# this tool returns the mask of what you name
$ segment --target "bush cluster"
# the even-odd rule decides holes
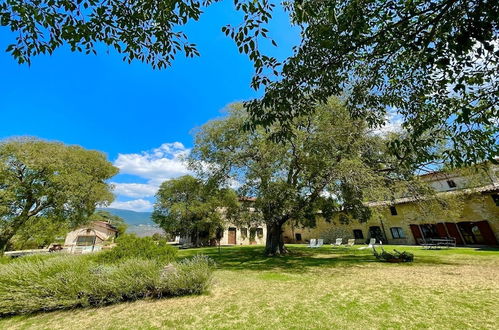
[[[129,258],[137,258],[150,260],[154,260],[161,263],[167,263],[175,260],[177,253],[177,249],[168,244],[165,239],[155,240],[150,237],[138,237],[134,235],[122,235],[116,240],[117,246],[102,253],[96,255],[99,262],[115,262]]]
[[[210,284],[212,269],[209,259],[204,257],[200,257],[169,264],[166,268],[155,260],[151,260],[132,258],[125,258],[118,262],[100,264],[93,258],[86,256],[59,256],[54,258],[44,259],[27,259],[3,265],[0,269],[0,316],[90,306],[97,306],[149,297],[154,298],[192,294],[199,294],[205,291]]]

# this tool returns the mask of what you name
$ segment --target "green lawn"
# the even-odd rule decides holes
[[[254,328],[263,329],[280,328],[386,328],[497,329],[499,324],[499,249],[484,249],[454,248],[447,250],[427,251],[418,247],[404,248],[415,254],[415,262],[410,264],[390,264],[377,262],[369,250],[325,247],[313,250],[299,245],[290,245],[292,256],[277,258],[267,258],[262,256],[263,247],[223,247],[220,256],[216,248],[181,250],[179,256],[184,257],[203,253],[215,259],[217,266],[211,291],[205,295],[156,300],[145,300],[100,308],[73,310],[14,317],[0,320],[0,329],[23,328],[72,329],[80,328],[139,329],[164,328]]]

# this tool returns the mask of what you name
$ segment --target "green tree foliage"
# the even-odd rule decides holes
[[[37,0],[33,1],[15,0],[2,0],[0,4],[0,25],[7,26],[13,31],[20,33],[15,43],[8,46],[7,50],[21,63],[29,63],[34,55],[50,53],[66,43],[74,51],[89,53],[96,53],[97,44],[104,44],[124,55],[123,59],[129,62],[135,59],[148,63],[155,67],[160,68],[168,66],[177,52],[182,52],[191,57],[198,54],[195,45],[188,42],[187,37],[178,27],[184,25],[190,20],[198,20],[201,10],[202,1],[189,0],[147,1],[143,2],[131,0],[124,1],[118,0],[97,1],[93,0]],[[206,4],[212,3],[208,0]]]
[[[99,221],[106,222],[110,224],[115,227],[118,231],[118,235],[121,235],[125,233],[128,226],[124,219],[118,216],[112,214],[106,211],[100,210],[98,210],[93,214],[89,217],[89,221]]]
[[[380,125],[385,121],[387,111],[397,111],[404,119],[404,128],[412,134],[394,144],[393,149],[411,149],[417,152],[420,161],[431,159],[432,154],[425,153],[425,147],[439,140],[445,145],[443,156],[455,165],[470,164],[493,158],[498,154],[499,82],[497,73],[499,69],[499,2],[494,0],[477,1],[463,0],[408,1],[402,0],[345,0],[313,1],[301,0],[287,2],[292,21],[302,28],[302,40],[292,56],[284,62],[281,79],[266,82],[265,96],[250,103],[253,122],[268,125],[278,121],[291,125],[294,116],[314,111],[314,104],[326,102],[329,96],[344,95],[348,108],[352,114],[366,118],[371,126]]]
[[[209,122],[200,128],[195,137],[195,144],[190,157],[190,164],[200,175],[222,183],[235,180],[241,184],[240,194],[256,198],[254,214],[260,214],[267,225],[266,254],[275,255],[286,253],[282,235],[282,226],[292,220],[296,225],[314,226],[317,214],[329,220],[335,212],[341,211],[357,220],[364,221],[370,218],[371,212],[364,202],[370,200],[389,200],[394,198],[395,189],[390,188],[398,184],[398,190],[407,194],[408,186],[416,193],[425,193],[404,179],[411,179],[414,168],[401,167],[396,157],[387,152],[385,139],[369,131],[365,121],[351,118],[344,106],[332,99],[327,104],[317,108],[313,116],[296,117],[293,121],[293,136],[285,141],[275,142],[270,138],[274,132],[274,128],[246,131],[240,130],[249,116],[241,105],[233,105],[227,117]]]
[[[0,252],[4,251],[7,243],[21,228],[30,222],[45,218],[66,223],[72,226],[85,222],[94,211],[97,204],[102,204],[110,203],[114,197],[106,180],[115,175],[118,171],[106,158],[101,152],[86,150],[78,146],[68,146],[61,143],[50,142],[34,139],[19,139],[0,142]]]
[[[386,119],[386,112],[394,110],[403,116],[405,128],[411,135],[394,143],[393,150],[406,149],[419,152],[418,159],[423,161],[432,157],[424,148],[439,140],[444,142],[446,159],[456,165],[476,163],[485,159],[493,159],[499,152],[497,121],[498,115],[499,80],[497,76],[499,53],[499,2],[495,0],[390,0],[296,0],[283,3],[293,23],[301,28],[301,42],[290,58],[281,63],[269,54],[259,51],[264,38],[275,44],[267,28],[275,5],[268,0],[234,0],[235,9],[243,13],[243,23],[234,26],[221,24],[222,31],[236,43],[240,53],[246,54],[254,64],[255,74],[252,83],[253,88],[265,87],[264,97],[248,103],[252,121],[247,127],[268,126],[280,121],[284,128],[277,136],[291,134],[293,117],[313,112],[316,104],[325,103],[330,96],[345,95],[350,113],[367,118],[370,126],[381,125]],[[34,55],[51,52],[66,43],[73,51],[96,52],[97,44],[102,43],[124,55],[126,61],[139,60],[160,68],[169,66],[177,53],[183,52],[188,56],[199,55],[196,46],[190,42],[182,29],[187,22],[198,20],[204,7],[219,1],[175,0],[160,1],[110,0],[0,0],[0,24],[18,33],[15,42],[6,48],[20,63],[28,63]]]
[[[219,189],[213,185],[202,181],[191,176],[187,175],[179,178],[166,181],[162,183],[156,197],[157,198],[152,216],[153,221],[160,225],[168,234],[175,235],[188,236],[193,238],[194,244],[199,245],[201,242],[201,236],[208,240],[216,238],[217,232],[224,228],[228,221],[235,220],[239,209],[239,204],[237,196],[233,190],[225,188]]]
[[[44,217],[32,218],[18,230],[16,234],[11,238],[6,249],[13,250],[35,249],[43,247],[47,247],[52,243],[63,243],[66,235],[70,230],[68,223],[63,221],[59,221]]]

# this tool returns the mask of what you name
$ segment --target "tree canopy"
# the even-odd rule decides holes
[[[65,236],[71,229],[68,223],[63,221],[42,217],[35,217],[37,218],[32,218],[17,230],[16,234],[9,240],[7,247],[8,250],[13,250],[36,249],[49,246],[52,243],[64,243]]]
[[[329,100],[327,104],[318,107],[311,116],[294,117],[292,137],[283,141],[276,142],[269,138],[274,133],[272,128],[268,129],[258,128],[252,131],[242,131],[248,116],[242,105],[233,105],[227,117],[209,122],[200,128],[195,137],[195,144],[190,156],[190,164],[200,176],[223,185],[232,182],[240,183],[239,194],[250,197],[256,197],[254,214],[260,214],[267,226],[266,254],[271,255],[286,253],[282,235],[282,226],[290,221],[307,226],[313,226],[318,215],[328,219],[335,213],[340,211],[345,214],[343,221],[351,219],[366,221],[371,217],[371,211],[364,202],[372,200],[392,200],[396,194],[404,193],[425,194],[424,187],[410,182],[415,168],[408,168],[388,151],[385,138],[370,131],[364,119],[352,119],[344,106],[338,100]]]
[[[0,251],[3,253],[7,243],[18,230],[29,222],[33,223],[40,219],[46,218],[56,221],[60,221],[73,226],[87,221],[89,216],[94,213],[96,205],[106,205],[114,199],[110,186],[106,181],[119,172],[106,158],[104,154],[77,146],[70,146],[59,143],[27,138],[23,139],[6,140],[0,143]]]
[[[217,233],[225,227],[231,220],[235,220],[239,207],[238,198],[234,191],[230,189],[220,189],[216,186],[202,181],[189,175],[178,178],[169,180],[162,183],[156,197],[152,219],[164,229],[166,233],[173,235],[179,235],[191,238],[193,243],[197,246],[203,243],[202,239],[209,240],[217,238]]]
[[[417,150],[420,161],[431,159],[432,155],[424,152],[429,145],[441,140],[445,148],[442,155],[446,161],[456,165],[470,164],[493,158],[498,153],[499,85],[498,73],[499,49],[499,3],[495,1],[443,0],[430,1],[333,0],[329,1],[290,1],[288,6],[293,22],[302,27],[302,42],[284,64],[281,79],[267,83],[264,97],[249,103],[253,122],[267,125],[277,121],[290,125],[294,116],[312,112],[316,104],[325,102],[329,96],[343,95],[348,108],[353,115],[367,119],[372,127],[386,122],[387,112],[396,112],[404,118],[403,127],[411,134],[395,147]]]
[[[288,59],[280,64],[272,55],[261,51],[262,37],[275,44],[267,27],[275,5],[268,0],[234,0],[235,9],[244,14],[241,24],[235,26],[220,24],[222,30],[254,64],[255,74],[251,83],[254,88],[265,87],[265,95],[248,103],[251,120],[245,128],[254,128],[258,125],[270,126],[278,122],[284,127],[275,137],[291,134],[293,117],[313,112],[316,105],[325,103],[329,97],[343,95],[350,113],[366,118],[371,127],[387,121],[387,112],[396,112],[404,118],[403,126],[411,134],[395,143],[393,148],[417,151],[420,162],[431,159],[432,155],[425,152],[436,139],[445,145],[444,159],[455,165],[473,164],[486,159],[492,160],[499,153],[498,132],[499,81],[497,77],[499,53],[499,2],[495,0],[391,0],[328,0],[324,1],[296,0],[283,2],[292,23],[301,28],[301,42]],[[188,21],[198,21],[204,9],[218,0],[174,0],[162,1],[110,0],[0,0],[0,25],[9,27],[18,36],[6,49],[21,63],[27,63],[37,54],[50,53],[67,43],[73,51],[95,53],[101,43],[123,55],[126,61],[137,60],[151,64],[155,68],[168,67],[179,52],[193,57],[199,54],[197,47],[189,41],[183,30]]]

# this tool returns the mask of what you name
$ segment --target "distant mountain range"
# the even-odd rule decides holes
[[[98,210],[106,211],[112,214],[120,217],[124,219],[126,223],[130,226],[143,225],[152,225],[154,224],[151,218],[152,212],[137,212],[129,210],[118,209],[110,208],[102,208]]]

